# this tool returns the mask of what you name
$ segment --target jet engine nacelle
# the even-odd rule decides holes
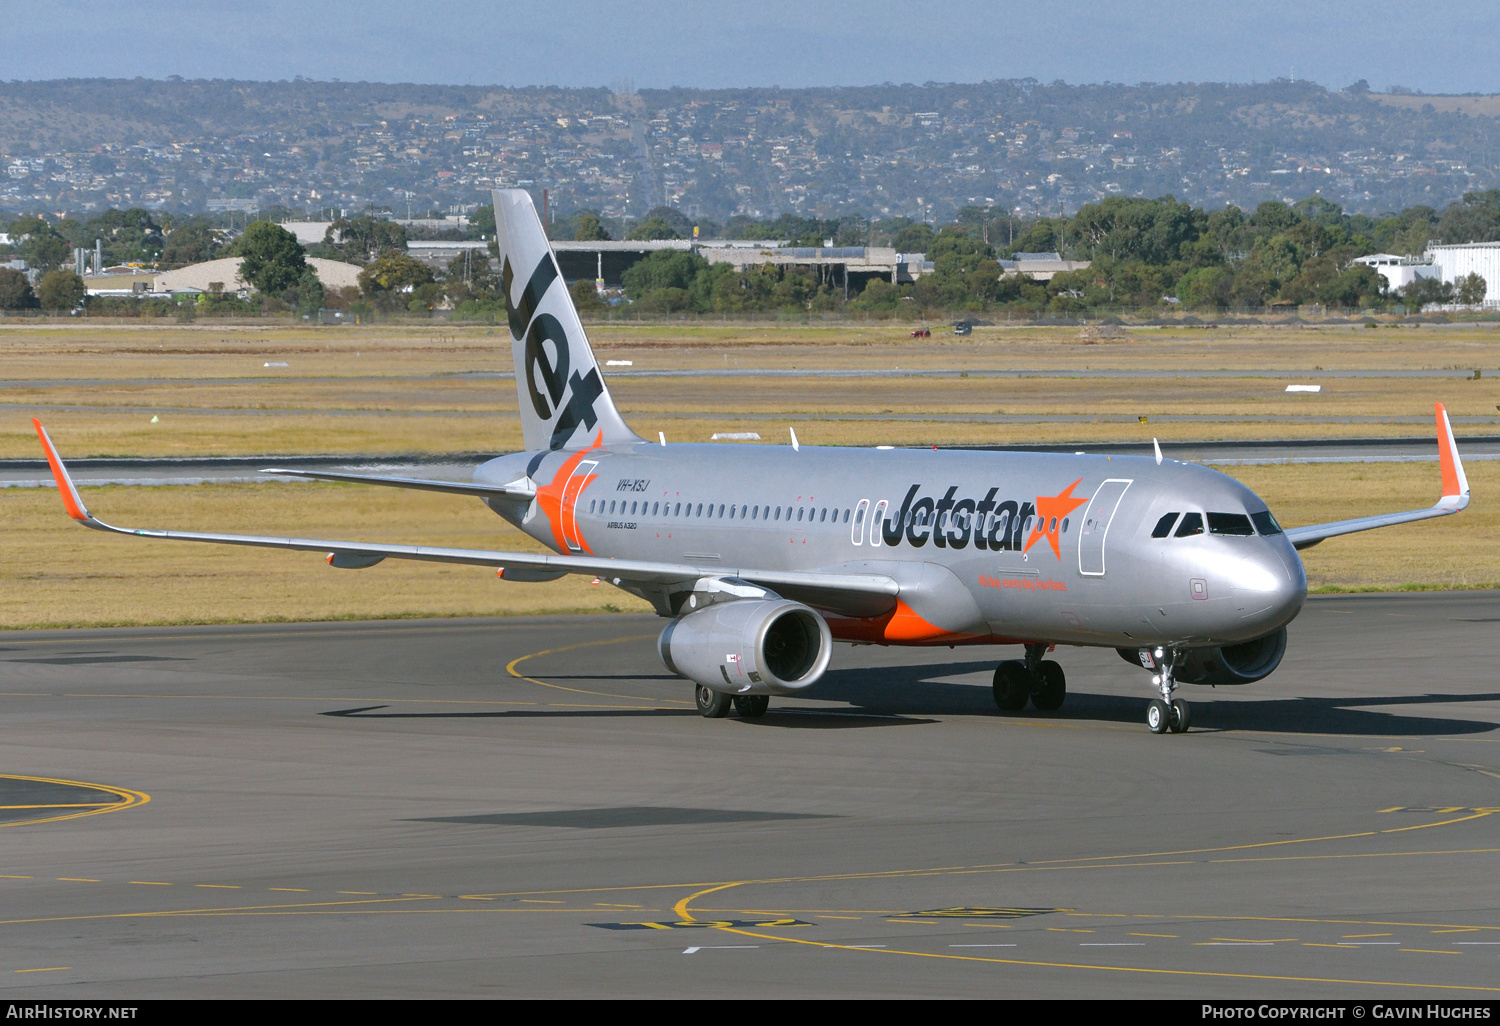
[[[832,636],[824,619],[809,607],[786,599],[743,600],[716,603],[673,621],[665,627],[658,638],[658,654],[668,670],[712,689],[733,694],[788,694],[814,684],[825,672],[831,656]]]
[[[1176,681],[1184,683],[1219,686],[1246,684],[1263,679],[1278,667],[1286,651],[1287,633],[1285,626],[1272,634],[1237,645],[1186,650],[1175,668]],[[1143,665],[1137,649],[1117,649],[1121,657],[1135,665]]]

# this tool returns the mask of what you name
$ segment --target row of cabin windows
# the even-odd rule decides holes
[[[862,524],[866,513],[863,502],[857,510],[833,508],[691,503],[632,500],[596,500],[590,502],[589,513],[599,515],[630,515],[782,521],[795,522],[849,524],[852,516],[855,525]],[[900,527],[925,526],[936,519],[935,528],[941,531],[953,527],[965,533],[973,526],[982,532],[996,525],[994,533],[1004,533],[1012,516],[1009,511],[977,518],[967,511],[952,513],[946,511],[934,518],[929,510],[909,510]],[[1053,517],[1045,530],[1068,532],[1071,519]],[[1031,531],[1035,519],[1029,515],[1021,526],[1023,536]]]
[[[850,523],[851,510],[825,507],[791,507],[703,503],[692,503],[633,500],[590,500],[589,514],[659,516],[778,521],[791,521],[795,518],[796,522]]]
[[[1268,536],[1284,533],[1269,510],[1247,515],[1241,513],[1207,512],[1207,534],[1247,537],[1257,533]],[[1186,537],[1205,533],[1205,515],[1198,512],[1170,512],[1161,517],[1152,532],[1152,538]]]

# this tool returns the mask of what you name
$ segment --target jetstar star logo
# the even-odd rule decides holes
[[[537,488],[535,500],[551,526],[558,551],[565,554],[569,551],[568,536],[571,532],[576,538],[576,547],[593,554],[576,525],[576,506],[584,489],[598,476],[592,473],[580,474],[575,473],[591,451],[602,447],[602,431],[590,447],[574,453],[563,462],[549,484]]]
[[[1027,552],[1039,539],[1046,538],[1054,554],[1061,560],[1060,537],[1063,522],[1071,512],[1089,501],[1071,494],[1081,482],[1081,477],[1056,496],[1037,496],[1035,501],[997,500],[998,488],[990,488],[982,499],[955,498],[958,486],[950,486],[939,500],[927,495],[919,498],[920,484],[911,485],[901,505],[880,527],[884,544],[895,546],[905,542],[915,548],[923,547],[930,541],[938,548],[962,549],[971,544],[981,550]],[[1036,518],[1028,536],[1023,539],[1028,519]]]
[[[1023,552],[1029,551],[1033,544],[1043,537],[1047,539],[1055,556],[1061,559],[1059,537],[1059,527],[1064,518],[1076,508],[1086,503],[1088,499],[1075,497],[1071,494],[1081,481],[1081,477],[1070,485],[1055,497],[1038,497],[1035,502],[1037,518],[1034,528],[1024,547]]]
[[[598,422],[593,403],[605,390],[597,367],[590,368],[586,376],[574,371],[569,375],[571,359],[566,329],[554,315],[535,312],[558,277],[556,266],[550,254],[543,257],[532,273],[518,301],[513,299],[514,272],[507,256],[502,269],[502,285],[506,300],[509,329],[514,342],[524,342],[524,375],[535,413],[545,423],[555,421],[549,443],[551,450],[563,448],[580,424],[591,430]]]

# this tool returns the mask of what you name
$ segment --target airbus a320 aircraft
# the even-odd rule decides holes
[[[594,575],[648,601],[667,622],[657,646],[667,668],[694,682],[697,706],[705,717],[762,716],[772,695],[793,695],[816,683],[828,668],[834,640],[887,645],[1021,645],[1025,658],[1002,661],[994,673],[993,697],[1002,711],[1059,709],[1067,690],[1061,665],[1043,657],[1057,645],[1110,647],[1152,676],[1146,722],[1155,733],[1186,731],[1190,707],[1174,694],[1181,683],[1224,685],[1252,683],[1275,671],[1286,649],[1286,627],[1305,603],[1307,581],[1297,551],[1334,536],[1460,512],[1470,493],[1445,410],[1435,407],[1443,495],[1431,508],[1283,530],[1261,499],[1235,480],[1205,467],[1148,457],[812,447],[726,446],[645,441],[627,427],[611,398],[527,192],[507,189],[493,194],[526,451],[487,461],[467,483],[286,470],[267,473],[448,492],[479,497],[495,512],[559,554],[554,555],[112,527],[90,515],[40,422],[34,422],[69,514],[88,527],[141,537],[320,551],[335,568],[369,568],[391,557],[491,566],[507,581],[544,582],[570,574]]]

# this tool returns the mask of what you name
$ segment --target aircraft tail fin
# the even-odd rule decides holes
[[[610,396],[529,194],[524,190],[494,190],[495,219],[525,445],[528,451],[575,449],[601,442],[605,446],[642,441],[624,422]]]

